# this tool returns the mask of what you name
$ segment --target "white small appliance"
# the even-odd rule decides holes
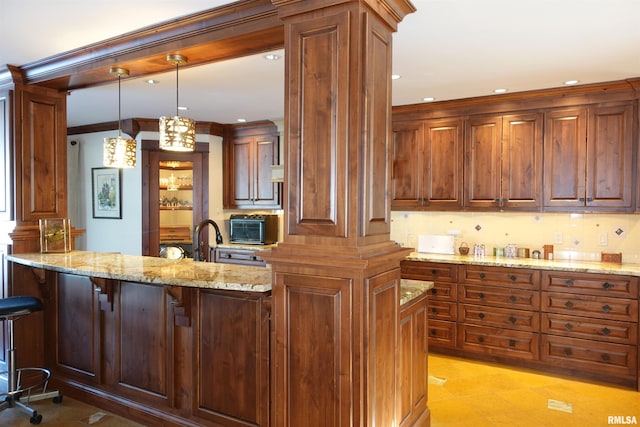
[[[448,235],[437,235],[427,234],[418,236],[418,246],[417,251],[422,253],[441,254],[455,254],[454,241],[454,236]]]

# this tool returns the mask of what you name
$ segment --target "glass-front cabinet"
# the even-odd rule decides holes
[[[198,144],[194,153],[178,153],[158,150],[157,141],[143,141],[143,216],[142,221],[143,231],[143,255],[173,257],[192,257],[192,242],[194,225],[208,217],[208,144]]]

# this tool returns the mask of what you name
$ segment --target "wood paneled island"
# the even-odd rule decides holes
[[[66,395],[128,417],[147,425],[269,426],[271,422],[271,275],[270,268],[252,267],[116,254],[75,251],[65,254],[21,254],[8,256],[13,294],[30,294],[42,297],[45,302],[45,311],[19,320],[18,351],[22,348],[34,349],[26,356],[20,353],[20,365],[45,366],[52,369],[54,385]],[[400,306],[402,323],[398,327],[402,366],[398,366],[398,377],[405,386],[399,406],[411,420],[426,409],[426,289],[424,283],[406,280],[401,287]]]

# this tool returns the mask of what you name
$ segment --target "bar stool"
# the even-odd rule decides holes
[[[36,410],[29,406],[29,402],[52,398],[54,403],[62,403],[62,394],[58,391],[47,391],[48,382],[51,375],[50,370],[43,368],[16,368],[16,362],[14,342],[14,321],[23,316],[34,312],[43,310],[43,304],[41,300],[35,297],[27,296],[13,296],[0,299],[0,320],[6,320],[8,341],[7,360],[7,371],[2,373],[7,375],[7,393],[0,393],[0,397],[4,397],[4,401],[0,402],[0,411],[9,408],[17,407],[29,415],[31,424],[40,424],[42,417]],[[31,378],[32,373],[36,379]]]

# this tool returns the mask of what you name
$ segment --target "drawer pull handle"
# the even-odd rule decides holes
[[[479,276],[482,280],[483,279],[486,277],[485,273],[480,273]]]
[[[483,293],[479,293],[478,296],[480,299],[484,299],[484,297],[485,297]]]
[[[483,313],[479,313],[478,315],[479,319],[483,320],[485,318],[485,314]]]
[[[516,325],[515,324],[517,320],[514,316],[510,316],[508,320],[509,320],[509,321],[512,325]]]
[[[434,270],[431,270],[432,275],[436,275],[437,274],[437,270],[436,269],[432,269]]]
[[[574,283],[574,280],[573,279],[569,279],[565,281],[566,286],[568,287],[572,287]]]
[[[605,313],[609,313],[611,311],[611,307],[608,305],[606,305],[602,307],[603,312]]]
[[[607,282],[606,282],[602,285],[603,289],[608,290],[614,287],[613,286],[613,285]]]
[[[564,354],[568,356],[571,356],[572,354],[572,350],[569,348],[565,348],[564,350]]]
[[[479,338],[478,336],[478,342],[483,343],[484,341],[484,337],[480,336]]]
[[[606,353],[601,356],[601,357],[603,361],[608,362],[610,361],[610,356]]]
[[[509,295],[509,300],[511,303],[515,303],[517,299],[516,296],[512,295],[510,297]]]
[[[511,281],[515,282],[517,278],[515,275],[513,275],[509,276],[509,277]]]
[[[571,308],[575,305],[570,301],[568,301],[565,303],[565,307],[570,308]]]
[[[516,341],[514,339],[510,339],[509,342],[509,347],[513,347],[512,348],[516,346]]]
[[[573,329],[573,325],[571,323],[567,323],[565,326],[565,328],[567,331],[571,331]]]
[[[611,332],[611,330],[605,327],[606,328],[603,328],[601,332],[604,334],[602,335],[608,336]]]

